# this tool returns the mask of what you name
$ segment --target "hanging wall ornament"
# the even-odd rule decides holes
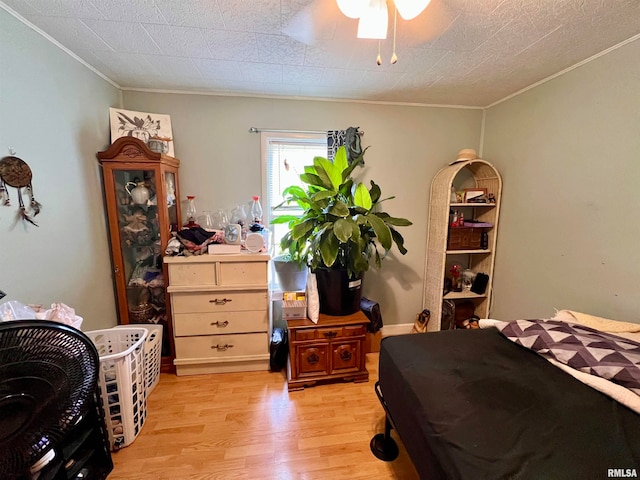
[[[33,193],[32,180],[32,173],[30,167],[20,158],[13,156],[6,156],[0,160],[0,195],[3,200],[3,205],[10,206],[9,192],[8,187],[12,187],[17,189],[19,208],[16,219],[25,221],[38,226],[33,219],[41,210],[41,204],[35,200]],[[29,204],[27,208],[25,205],[22,196],[22,189],[25,189],[29,199]]]

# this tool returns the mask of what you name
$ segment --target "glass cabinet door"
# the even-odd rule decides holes
[[[167,322],[166,293],[163,269],[161,232],[162,227],[158,208],[165,208],[168,202],[162,195],[156,176],[156,170],[113,170],[113,179],[118,211],[119,248],[122,262],[121,281],[124,285],[129,323],[146,323],[163,324],[164,330],[163,355],[169,355],[169,341],[166,328]]]
[[[166,171],[164,175],[165,188],[166,194],[167,216],[169,224],[169,228],[170,232],[177,232],[179,228],[178,209],[178,202],[176,177],[174,172]]]

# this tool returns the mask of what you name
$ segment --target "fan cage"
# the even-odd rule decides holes
[[[82,332],[56,322],[37,320],[17,320],[0,323],[0,418],[0,478],[14,478],[20,476],[52,449],[87,413],[96,390],[99,360],[96,348]],[[8,422],[15,421],[9,418],[9,414],[14,417],[19,414],[24,422],[14,430],[5,429]],[[10,404],[12,399],[22,400],[16,408],[16,403]],[[30,399],[28,404],[23,401]]]

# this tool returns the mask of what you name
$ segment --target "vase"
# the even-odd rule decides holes
[[[305,268],[301,269],[295,262],[285,260],[281,261],[277,257],[273,259],[273,264],[279,287],[282,291],[289,292],[305,291],[307,276],[307,269]]]
[[[318,289],[320,308],[320,313],[336,316],[343,316],[353,314],[360,310],[361,292],[361,286],[364,273],[356,278],[349,278],[348,274],[346,269],[333,269],[319,268],[315,270]]]

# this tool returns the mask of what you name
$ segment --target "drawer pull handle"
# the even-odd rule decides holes
[[[223,298],[221,299],[216,298],[212,300],[209,300],[209,303],[214,303],[217,305],[224,305],[227,303],[232,301],[232,299]]]
[[[225,351],[228,349],[233,347],[233,345],[226,344],[222,345],[217,344],[211,346],[211,349],[216,349],[219,351]]]
[[[217,321],[215,322],[211,322],[210,326],[217,326],[218,328],[222,328],[226,327],[229,323],[230,322],[226,321],[221,322]]]
[[[340,354],[340,357],[343,362],[347,362],[351,360],[352,358],[352,354],[351,352],[347,350],[343,350]]]
[[[332,338],[337,336],[337,332],[335,331],[330,331],[328,332],[324,332],[323,335],[327,338]]]

